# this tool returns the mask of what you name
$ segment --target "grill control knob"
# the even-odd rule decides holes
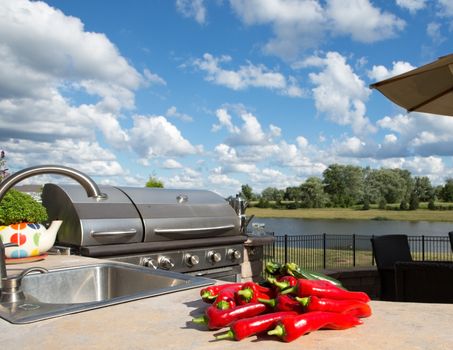
[[[187,266],[191,266],[198,265],[200,261],[199,256],[197,255],[186,254],[185,257],[185,262]]]
[[[156,260],[151,258],[143,258],[141,262],[142,265],[148,267],[155,269],[159,268],[158,267],[158,264]]]
[[[242,255],[240,251],[236,249],[229,249],[227,253],[227,254],[230,258],[230,259],[234,261],[235,260],[241,259]]]
[[[222,259],[221,253],[213,251],[209,251],[207,254],[208,260],[213,263],[217,263],[221,261]]]
[[[172,269],[175,265],[171,258],[169,258],[164,256],[160,258],[159,259],[159,267],[163,269],[168,270]]]

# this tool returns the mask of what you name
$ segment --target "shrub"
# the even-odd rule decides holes
[[[11,188],[5,195],[0,203],[0,225],[8,225],[23,222],[45,222],[48,218],[47,212],[44,206],[33,199],[30,195],[21,192]]]

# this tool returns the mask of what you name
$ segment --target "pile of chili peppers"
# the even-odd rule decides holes
[[[226,328],[225,332],[216,335],[216,339],[225,339],[240,340],[255,335],[263,334],[274,335],[286,342],[292,341],[307,333],[322,329],[331,329],[338,330],[350,328],[362,324],[361,318],[369,317],[372,312],[368,303],[370,299],[366,293],[349,291],[342,287],[340,282],[324,275],[303,270],[293,263],[283,265],[271,262],[266,264],[266,270],[271,276],[262,284],[252,282],[236,283],[228,283],[220,285],[209,286],[200,290],[200,295],[203,301],[210,304],[202,316],[192,319],[196,323],[206,324],[209,330],[218,330]]]

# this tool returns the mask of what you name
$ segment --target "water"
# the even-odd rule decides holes
[[[248,227],[251,231],[253,223],[262,223],[265,225],[264,232],[273,232],[277,235],[298,235],[333,234],[340,234],[349,235],[353,234],[362,235],[406,234],[410,236],[448,236],[448,232],[453,230],[453,223],[443,222],[435,222],[417,221],[419,222],[384,220],[380,221],[376,220],[324,220],[284,218],[254,218]],[[261,229],[255,229],[258,233]]]

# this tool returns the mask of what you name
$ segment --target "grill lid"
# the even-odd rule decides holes
[[[107,194],[107,199],[99,200],[87,197],[81,186],[45,184],[42,196],[44,205],[47,209],[51,220],[60,219],[64,221],[57,238],[58,243],[80,246],[88,246],[146,242],[155,242],[231,236],[240,235],[240,220],[233,208],[220,196],[212,192],[203,190],[181,190],[150,188],[99,186],[101,191]]]

